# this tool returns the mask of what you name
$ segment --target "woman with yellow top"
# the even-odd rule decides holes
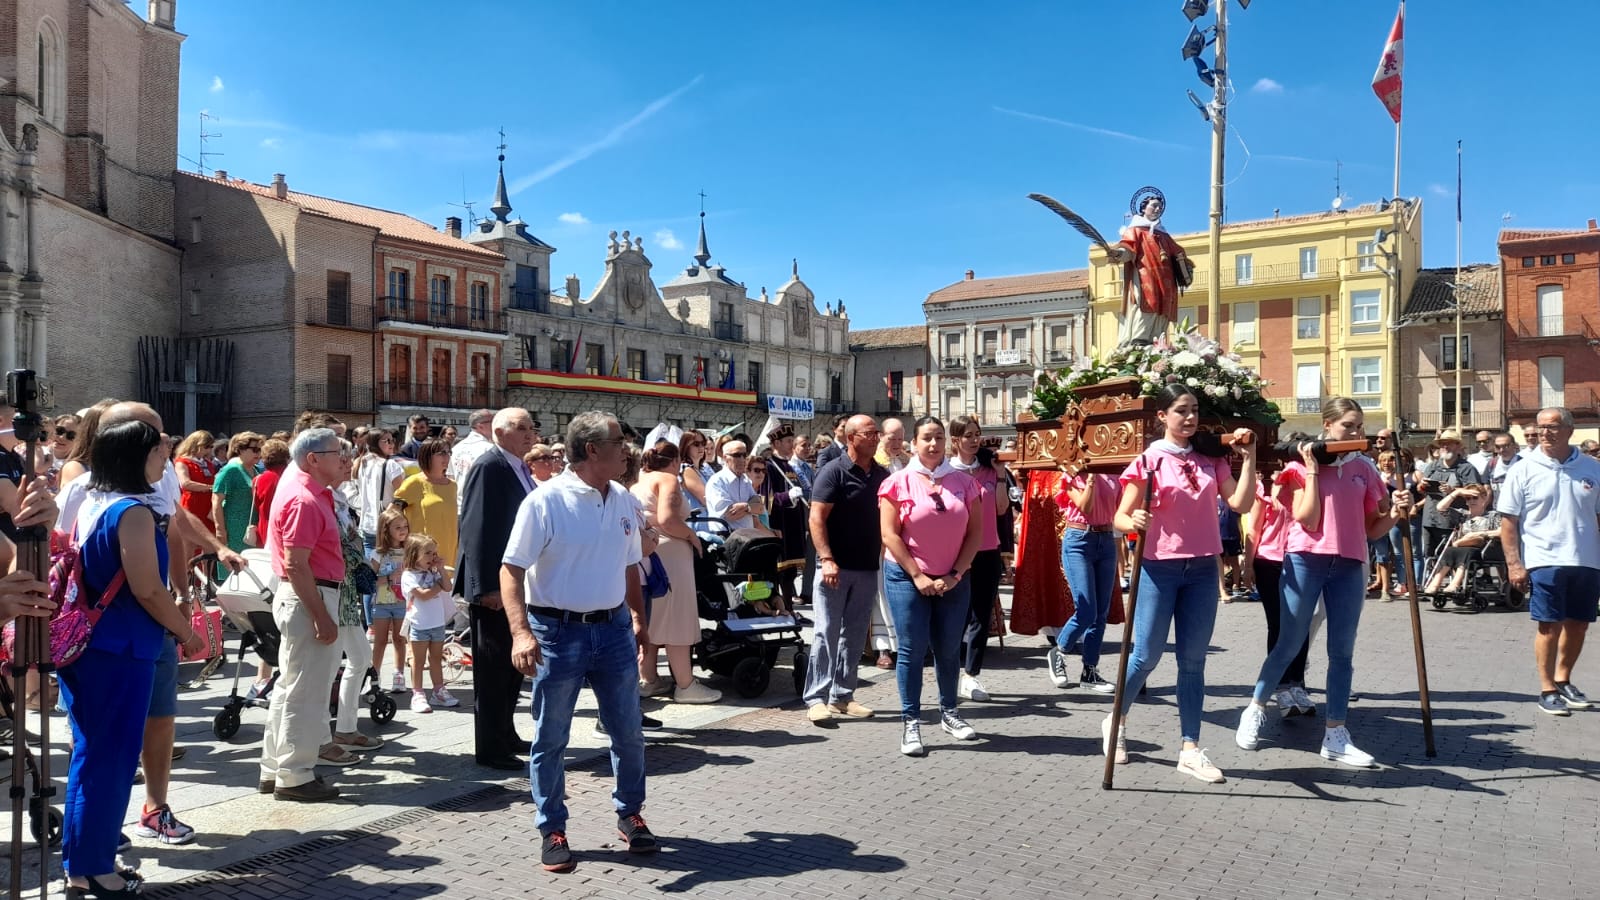
[[[418,455],[419,472],[406,478],[395,492],[394,499],[405,504],[404,511],[412,533],[425,535],[435,542],[441,558],[451,562],[457,558],[458,513],[457,506],[457,484],[446,475],[451,452],[447,443],[437,438],[422,442]]]

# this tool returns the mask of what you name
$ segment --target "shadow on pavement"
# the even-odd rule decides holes
[[[749,841],[706,841],[688,838],[672,838],[664,842],[662,852],[652,857],[631,857],[643,868],[683,872],[677,879],[658,885],[662,892],[690,892],[709,884],[765,878],[783,878],[833,871],[886,873],[906,869],[905,861],[895,857],[875,854],[857,855],[858,843],[830,834],[748,832]]]

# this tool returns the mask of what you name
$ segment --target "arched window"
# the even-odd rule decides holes
[[[64,47],[59,30],[51,19],[45,18],[40,21],[37,34],[36,47],[35,96],[40,117],[58,128],[64,126],[66,101]]]

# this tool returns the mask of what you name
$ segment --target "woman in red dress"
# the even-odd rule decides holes
[[[208,532],[216,530],[211,516],[213,483],[220,466],[215,458],[215,441],[212,434],[203,430],[197,430],[186,437],[174,451],[174,462],[181,490],[181,505],[202,521]]]

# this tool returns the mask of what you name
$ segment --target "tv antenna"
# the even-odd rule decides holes
[[[1507,211],[1502,214],[1501,218],[1503,224],[1508,224],[1516,217],[1511,211]]]
[[[207,132],[207,122],[219,119],[203,109],[199,114],[200,122],[199,136],[200,146],[198,153],[199,158],[197,164],[201,175],[208,175],[207,157],[226,155],[219,151],[208,151],[207,147],[211,139],[223,137],[221,133]]]
[[[462,179],[462,192],[463,200],[458,203],[451,202],[447,205],[464,209],[466,213],[468,231],[475,230],[476,217],[473,212],[475,201],[468,200],[465,185],[465,178],[463,174]]]
[[[1343,206],[1347,198],[1342,189],[1342,161],[1336,160],[1335,195],[1331,203],[1331,208],[1336,211],[1340,210]]]

